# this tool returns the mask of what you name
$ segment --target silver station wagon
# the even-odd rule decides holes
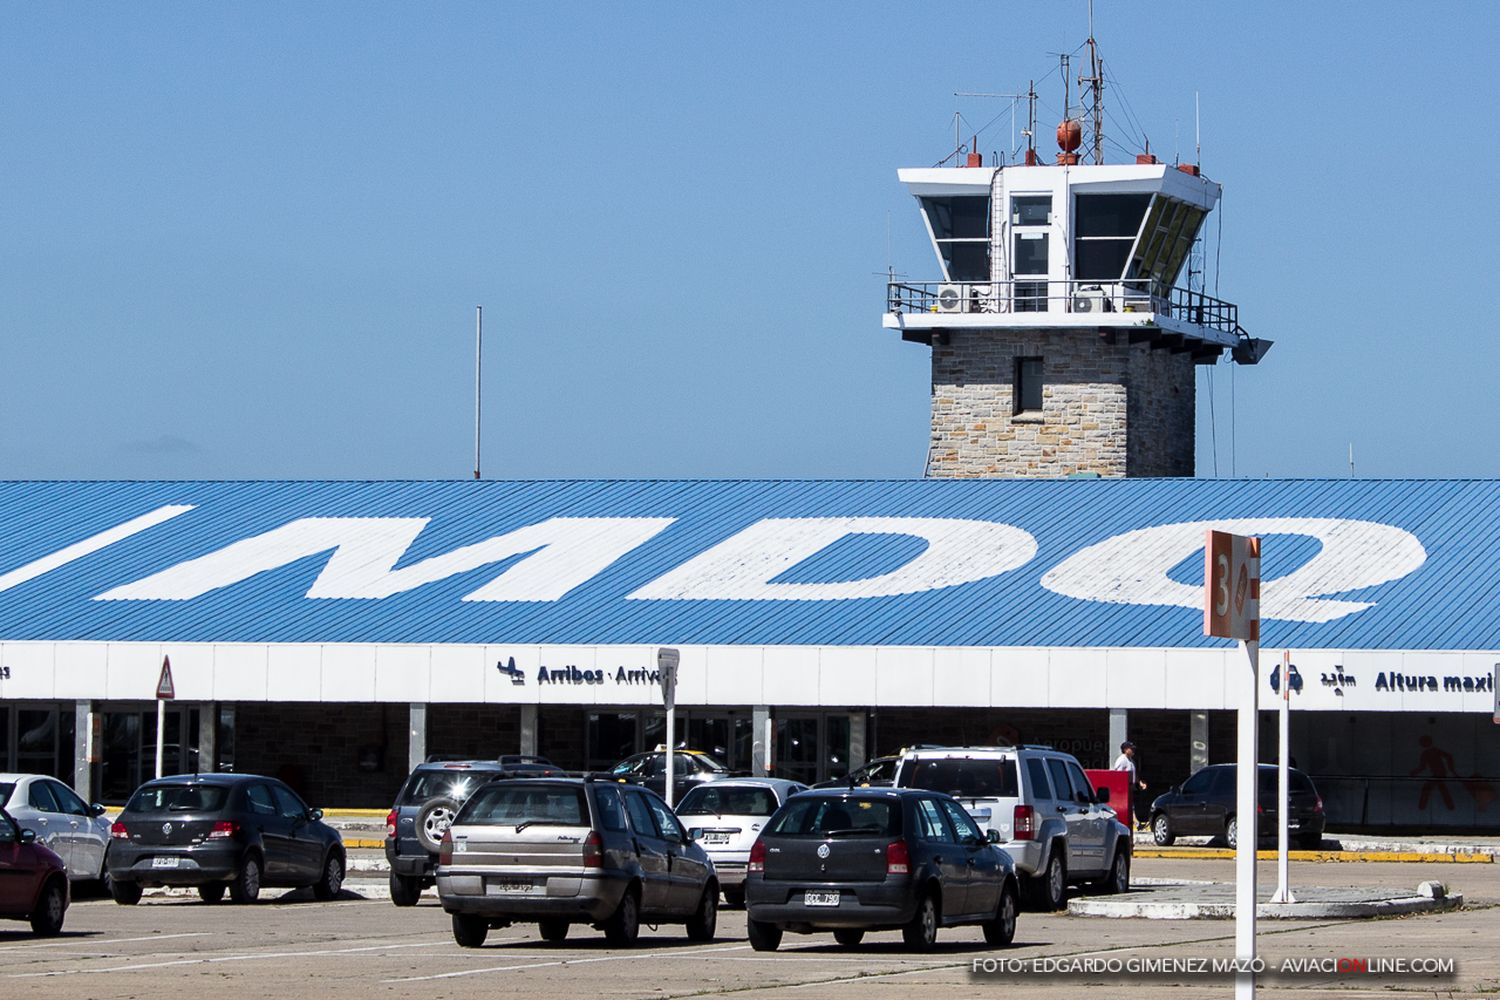
[[[688,837],[676,815],[659,796],[645,788],[589,778],[503,779],[477,789],[456,815],[441,841],[436,879],[442,906],[451,914],[455,941],[466,948],[482,946],[490,929],[535,920],[545,941],[562,942],[573,924],[587,924],[601,930],[613,946],[633,945],[641,924],[683,923],[691,940],[708,941],[714,936],[720,890],[712,863],[704,850]]]

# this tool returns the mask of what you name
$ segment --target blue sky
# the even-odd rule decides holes
[[[953,92],[1018,90],[1087,36],[1085,2],[1036,3],[282,4],[23,5],[8,8],[0,40],[0,478],[466,478],[472,470],[473,306],[486,310],[484,475],[498,477],[905,477],[921,475],[928,428],[929,352],[879,328],[886,264],[920,280],[939,273],[897,167],[932,165],[951,151],[954,110],[976,125],[1001,117],[978,143],[985,152],[1010,144],[1006,105]],[[1489,62],[1500,9],[1482,4],[1139,3],[1098,0],[1095,26],[1107,65],[1159,153],[1192,158],[1194,92],[1201,94],[1204,172],[1225,186],[1219,287],[1252,333],[1278,342],[1261,367],[1200,373],[1198,475],[1344,476],[1351,441],[1360,476],[1495,476],[1493,363],[1487,315],[1500,226]],[[1055,72],[1043,87],[1043,132],[1055,123],[1061,98]]]

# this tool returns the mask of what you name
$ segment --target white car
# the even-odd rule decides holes
[[[107,877],[103,859],[110,840],[111,821],[105,816],[105,807],[98,804],[89,805],[64,783],[50,776],[30,774],[0,773],[0,804],[21,828],[35,831],[38,842],[43,843],[62,858],[70,881],[101,880]]]
[[[690,836],[713,860],[726,904],[740,907],[744,902],[744,884],[750,851],[766,822],[789,797],[807,789],[806,785],[786,779],[762,778],[730,778],[696,786],[685,795],[675,810]]]

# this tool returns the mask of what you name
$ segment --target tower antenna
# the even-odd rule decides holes
[[[1201,130],[1200,97],[1199,92],[1195,90],[1195,156],[1194,160],[1195,164],[1201,165]]]
[[[1103,113],[1102,94],[1104,83],[1102,72],[1102,60],[1098,54],[1097,44],[1093,32],[1093,2],[1089,2],[1089,36],[1087,42],[1090,54],[1090,77],[1079,77],[1080,88],[1087,82],[1091,91],[1092,121],[1092,147],[1093,161],[1096,165],[1103,163]]]
[[[1027,138],[1027,152],[1025,160],[1026,165],[1034,165],[1038,162],[1035,149],[1036,115],[1037,96],[1035,91],[1034,80],[1030,80],[1028,86],[1028,124],[1025,134]]]

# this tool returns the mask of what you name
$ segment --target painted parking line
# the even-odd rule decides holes
[[[142,962],[99,968],[68,969],[42,972],[8,974],[5,978],[41,978],[71,975],[118,973],[194,965],[271,960],[353,954],[402,949],[442,947],[451,946],[450,940],[432,942],[373,945],[339,949],[335,948],[298,951],[271,952],[197,957],[158,962]]]
[[[657,952],[628,953],[580,959],[558,959],[541,962],[513,964],[447,973],[380,980],[382,984],[390,984],[438,980],[499,972],[519,971],[543,968],[656,958],[687,957],[731,951],[747,950],[751,947],[747,944],[720,948],[711,948]]]
[[[85,940],[74,940],[42,943],[28,942],[0,946],[0,955],[33,949],[77,947],[95,948],[126,943],[146,941],[159,941],[192,937],[211,936],[211,932],[186,932],[171,934],[156,934],[137,937],[114,939],[89,938]]]

